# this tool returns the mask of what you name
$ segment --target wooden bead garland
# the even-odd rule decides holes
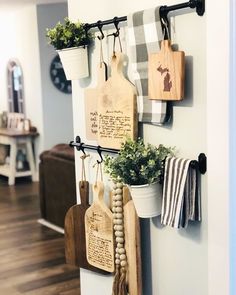
[[[116,273],[114,278],[113,287],[113,295],[122,295],[127,294],[126,287],[126,270],[127,260],[125,248],[124,226],[123,205],[123,184],[119,182],[114,184],[112,192],[112,206],[114,229],[116,244],[115,255]]]

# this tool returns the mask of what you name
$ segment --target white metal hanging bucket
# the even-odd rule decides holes
[[[129,186],[130,191],[136,210],[139,217],[144,218],[149,218],[157,216],[161,214],[162,204],[162,187],[158,182],[151,184],[133,186]]]
[[[77,47],[69,48],[61,50],[57,50],[60,57],[61,62],[63,66],[64,70],[67,80],[76,80],[82,78],[88,77],[89,73],[88,64],[88,51],[87,46],[80,46],[82,47]]]

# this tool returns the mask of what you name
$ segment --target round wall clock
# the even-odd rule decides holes
[[[51,80],[53,84],[58,90],[64,92],[62,93],[71,94],[72,92],[71,81],[66,79],[66,77],[60,60],[59,55],[58,55],[53,58],[53,59],[50,66],[50,74]]]

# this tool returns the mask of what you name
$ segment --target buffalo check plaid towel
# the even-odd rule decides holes
[[[164,225],[168,225],[177,228],[181,227],[186,228],[189,220],[194,221],[201,221],[201,208],[200,193],[198,190],[197,174],[197,170],[190,167],[190,160],[172,157],[167,157],[165,163],[165,172],[164,176],[163,197],[162,208],[161,223]]]
[[[128,28],[128,40],[131,52],[131,62],[134,75],[134,79],[138,94],[137,98],[138,104],[139,121],[160,125],[166,121],[167,117],[167,103],[162,101],[152,100],[148,99],[148,54],[160,51],[159,41],[163,39],[162,29],[159,14],[159,7],[151,9],[136,12],[127,16]]]

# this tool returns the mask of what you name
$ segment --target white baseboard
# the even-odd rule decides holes
[[[60,233],[64,234],[64,229],[49,222],[44,219],[38,219],[37,222],[43,225],[56,231]]]

